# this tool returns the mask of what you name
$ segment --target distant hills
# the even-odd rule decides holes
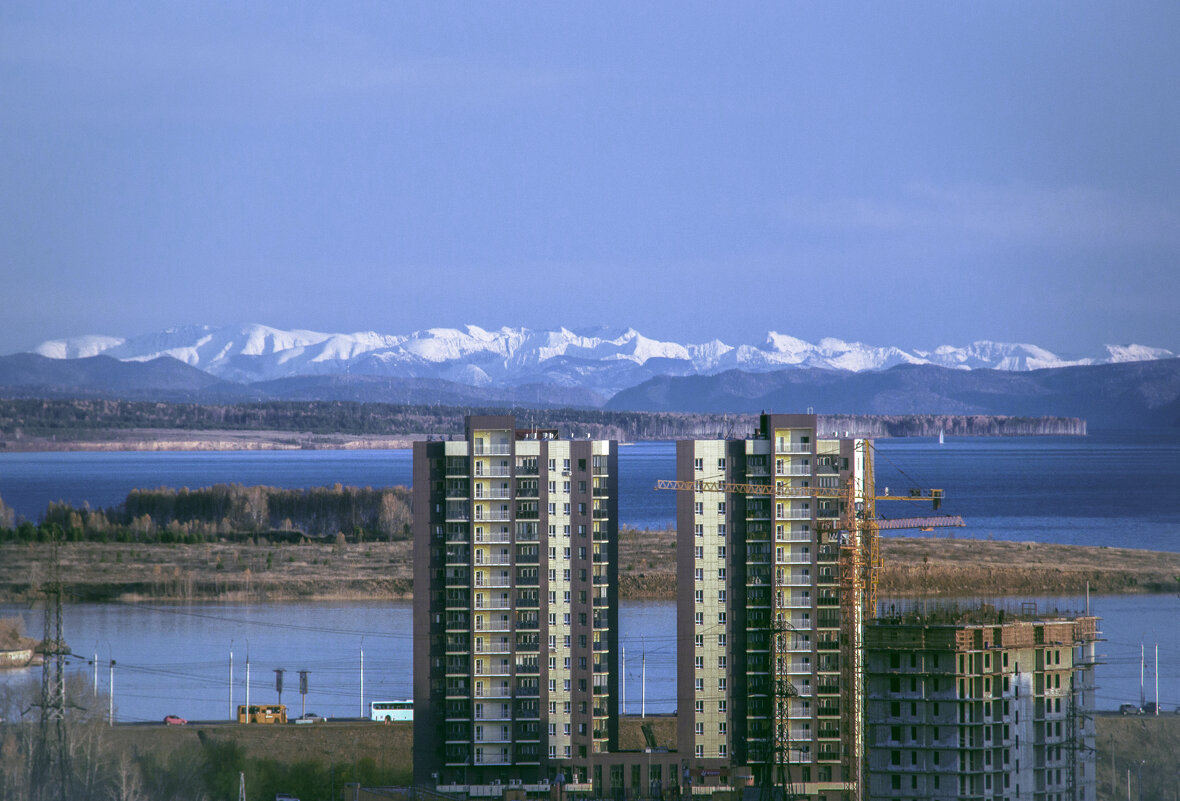
[[[1180,424],[1180,360],[1166,350],[1141,346],[1108,346],[1100,353],[1069,360],[1032,345],[978,342],[966,347],[913,351],[826,339],[815,345],[772,332],[763,346],[685,345],[648,339],[635,331],[531,331],[527,329],[432,329],[407,335],[329,334],[252,325],[233,328],[188,327],[130,339],[97,336],[45,342],[35,352],[0,357],[0,398],[91,398],[216,404],[274,400],[367,402],[419,405],[573,408],[663,412],[742,413],[812,409],[826,414],[1067,416],[1087,418],[1091,427],[1171,427]]]
[[[1174,427],[1180,425],[1180,358],[1146,362],[1055,368],[1021,372],[994,370],[961,371],[927,365],[905,365],[878,372],[853,373],[810,369],[758,374],[736,371],[710,376],[656,378],[615,395],[605,407],[613,410],[753,413],[762,410],[797,410],[808,407],[829,414],[913,415],[917,414],[992,415],[1079,417],[1088,420],[1091,428]]]

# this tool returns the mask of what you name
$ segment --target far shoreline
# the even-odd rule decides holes
[[[415,441],[427,441],[433,437],[426,434],[383,436],[307,433],[284,431],[245,431],[227,430],[211,431],[132,429],[115,436],[108,430],[93,438],[75,437],[59,439],[41,436],[0,437],[0,453],[30,453],[79,452],[109,453],[128,452],[246,452],[269,451],[364,450],[409,450]],[[1087,437],[1088,432],[1008,433],[981,433],[955,434],[955,438],[1044,437]],[[885,436],[874,434],[869,439],[929,439],[929,435],[899,436]],[[671,440],[636,438],[621,444],[629,445],[639,442],[662,442]]]

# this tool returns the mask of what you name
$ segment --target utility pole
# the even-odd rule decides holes
[[[275,687],[277,694],[277,702],[280,706],[282,702],[281,698],[283,689],[283,675],[285,670],[281,668],[277,669],[273,669],[275,676]]]
[[[113,686],[113,673],[116,662],[112,657],[109,661],[108,693],[109,697],[108,720],[108,725],[113,726],[114,691]]]
[[[1145,705],[1144,680],[1144,668],[1145,664],[1144,651],[1144,645],[1141,641],[1140,681],[1140,702],[1139,706],[1141,711]]]
[[[621,659],[622,663],[621,688],[622,714],[626,715],[626,658],[625,645],[621,645]]]
[[[1155,715],[1159,716],[1159,670],[1158,647],[1158,641],[1155,645],[1155,664],[1154,668],[1155,690]]]
[[[645,649],[641,653],[641,717],[645,718],[646,714],[645,710],[646,698],[646,654]]]
[[[249,644],[247,638],[246,663],[245,690],[245,699],[246,713],[244,722],[248,724],[250,721],[250,663]]]
[[[229,718],[231,721],[235,719],[233,703],[233,641],[231,640],[229,655],[228,697],[228,706]]]
[[[65,717],[65,696],[64,659],[69,651],[63,636],[62,588],[58,550],[58,533],[55,527],[53,533],[50,575],[41,588],[44,595],[44,618],[42,687],[39,701],[40,715],[38,735],[32,769],[33,799],[59,799],[63,801],[68,797],[71,774],[69,760],[70,752]]]
[[[301,695],[301,717],[306,716],[306,696],[308,692],[308,675],[310,671],[304,670],[299,670],[299,691]]]
[[[363,718],[366,717],[364,703],[364,661],[363,638],[362,638],[359,655],[360,678],[359,689],[359,717]]]

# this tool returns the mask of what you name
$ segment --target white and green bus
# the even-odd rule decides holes
[[[370,712],[371,720],[383,722],[404,721],[413,721],[413,700],[396,700],[394,701],[371,701],[370,706]]]

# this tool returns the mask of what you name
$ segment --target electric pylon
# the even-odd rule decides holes
[[[69,650],[63,635],[62,589],[58,548],[59,534],[55,528],[52,534],[52,547],[48,578],[40,587],[44,598],[44,632],[41,646],[43,657],[42,684],[39,702],[40,718],[31,779],[32,797],[37,801],[64,801],[69,797],[72,774],[70,767],[68,733],[65,717],[65,685],[64,662]]]

